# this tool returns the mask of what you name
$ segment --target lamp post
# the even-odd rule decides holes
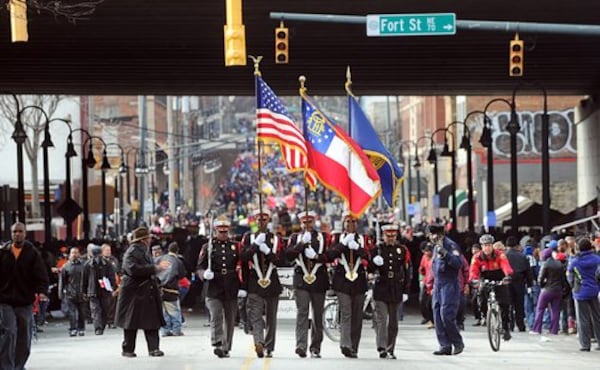
[[[44,128],[44,138],[42,144],[41,144],[43,152],[43,170],[44,214],[44,239],[47,244],[51,239],[51,209],[50,200],[49,159],[48,147],[54,147],[51,137],[49,128],[51,122],[60,121],[66,123],[69,128],[70,132],[72,132],[70,121],[60,118],[49,119],[49,117],[45,110],[41,107],[36,105],[29,105],[22,108],[21,113],[28,109],[35,109],[42,113],[45,119]]]
[[[452,221],[452,231],[456,230],[457,215],[456,208],[456,161],[455,150],[450,151],[447,138],[447,134],[451,134],[453,138],[452,140],[454,143],[454,136],[452,132],[447,129],[449,128],[444,128],[441,130],[445,131],[444,142],[444,146],[440,156],[449,157],[451,158],[451,190],[452,204],[452,208],[450,212],[450,216]]]
[[[490,233],[493,233],[494,226],[492,226],[490,221],[493,217],[495,223],[494,192],[493,158],[494,154],[493,150],[492,125],[491,120],[487,114],[488,108],[493,104],[497,102],[502,102],[508,105],[512,109],[512,103],[503,98],[494,98],[487,103],[483,111],[484,119],[484,128],[480,139],[480,143],[487,148],[487,209],[488,229]],[[514,203],[513,206],[517,206]]]
[[[418,148],[419,142],[423,139],[430,140],[430,136],[422,136],[416,140],[414,147],[415,162],[414,164],[416,175],[416,181],[417,181],[416,185],[417,195],[416,200],[419,205],[419,209],[420,208],[421,196],[421,183],[420,170],[421,164],[419,158]]]
[[[24,178],[23,157],[23,146],[27,138],[27,135],[24,129],[21,119],[21,113],[19,100],[13,93],[7,93],[12,96],[16,105],[16,120],[11,138],[15,141],[17,148],[17,202],[18,220],[23,223],[26,223],[25,204]]]
[[[89,143],[88,153],[86,159],[82,154],[82,185],[83,205],[84,219],[83,226],[85,239],[89,239],[90,231],[89,213],[88,194],[88,181],[87,170],[95,167],[97,163],[93,151],[93,139],[97,139],[102,142],[104,149],[101,170],[102,168],[102,175],[101,192],[104,197],[105,191],[105,170],[110,168],[110,165],[106,156],[106,144],[102,138],[98,136],[90,135],[88,131],[81,130],[87,133],[88,137],[83,143],[82,147]],[[103,227],[105,231],[106,219],[106,215],[103,211]],[[105,208],[105,202],[103,198],[102,203]]]
[[[519,89],[525,85],[535,86],[543,92],[543,110],[541,126],[541,148],[542,156],[541,161],[542,171],[542,203],[543,225],[543,234],[546,235],[550,230],[550,206],[551,202],[550,193],[550,175],[549,140],[549,118],[547,104],[547,91],[539,82],[521,82],[515,88],[512,93],[511,116],[511,121],[514,119],[518,127],[518,117],[516,113],[516,94]],[[512,135],[511,137],[511,144],[512,142]],[[512,158],[512,151],[511,153],[511,160]]]
[[[411,183],[412,178],[411,169],[410,158],[410,154],[408,154],[406,162],[405,168],[407,168],[407,199],[409,204],[411,203],[412,187]],[[399,147],[400,155],[400,160],[403,161],[404,157],[403,153],[403,149],[404,145],[409,145],[407,144],[415,143],[411,140],[404,140],[400,142],[400,149]],[[407,214],[407,207],[405,207],[404,212],[404,216],[408,224],[411,225],[410,220],[411,220],[411,216]]]
[[[119,219],[114,221],[115,229],[117,235],[119,235],[120,227],[120,220],[122,216],[122,204],[121,206],[122,198],[122,178],[121,181],[121,187],[119,187],[119,182],[117,177],[121,178],[121,174],[123,174],[125,170],[124,167],[124,151],[121,145],[115,142],[106,144],[106,147],[115,146],[119,147],[120,153],[120,163],[118,167],[118,172],[117,176],[114,181],[114,186],[115,192],[117,192],[119,196],[119,208],[113,210],[113,213],[118,214]],[[103,190],[103,215],[106,215],[106,196]],[[103,178],[105,175],[106,170],[111,169],[110,164],[108,164],[108,168],[103,169]],[[107,235],[107,228],[106,224],[103,224],[104,230],[104,234]],[[103,223],[105,220],[103,218]]]
[[[472,163],[471,136],[470,131],[468,127],[465,123],[465,121],[455,121],[446,126],[448,130],[452,125],[462,124],[464,128],[462,137],[461,142],[459,148],[466,150],[467,156],[467,175],[468,209],[468,230],[473,233],[474,229],[474,211],[473,196],[472,173]],[[458,205],[454,204],[452,205],[455,207]]]
[[[134,171],[136,179],[136,190],[139,197],[139,209],[136,215],[136,225],[140,225],[140,213],[143,221],[144,207],[144,188],[143,179],[148,173],[148,168],[145,163],[143,149],[138,152],[139,156],[136,163]],[[137,188],[137,184],[139,184],[139,191]]]

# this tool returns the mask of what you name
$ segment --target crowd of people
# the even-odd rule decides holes
[[[295,325],[296,353],[299,357],[321,357],[323,311],[327,292],[333,290],[339,303],[340,351],[347,358],[358,358],[363,322],[363,304],[370,285],[373,291],[373,321],[379,358],[394,359],[400,309],[411,293],[418,292],[423,324],[434,329],[439,345],[433,355],[459,355],[466,347],[460,331],[465,329],[466,307],[471,306],[476,326],[486,325],[487,294],[483,280],[502,282],[494,288],[501,312],[503,338],[510,341],[512,330],[527,331],[545,341],[560,333],[577,334],[581,351],[591,351],[592,338],[600,337],[600,240],[589,236],[552,235],[544,238],[536,231],[520,239],[500,233],[457,233],[441,220],[425,221],[413,227],[390,220],[389,213],[375,207],[360,220],[344,210],[339,199],[326,189],[308,192],[306,204],[302,175],[276,176],[286,167],[277,151],[268,151],[262,164],[264,203],[259,204],[255,188],[258,182],[256,154],[242,151],[210,210],[196,220],[188,213],[156,215],[148,227],[138,227],[125,238],[114,241],[92,241],[50,242],[43,246],[26,241],[25,225],[16,222],[12,227],[12,239],[0,247],[0,369],[23,369],[30,352],[32,329],[44,323],[48,306],[59,305],[69,316],[68,336],[85,336],[86,321],[92,323],[95,335],[102,335],[107,328],[123,328],[122,357],[134,358],[137,330],[144,330],[149,356],[161,357],[160,337],[183,336],[184,305],[193,306],[197,297],[207,308],[211,332],[210,343],[217,358],[229,358],[236,324],[245,323],[258,357],[272,357],[276,348],[278,304],[282,288],[277,271],[278,267],[293,267],[293,287],[297,310]],[[197,224],[193,234],[187,227],[191,221]]]

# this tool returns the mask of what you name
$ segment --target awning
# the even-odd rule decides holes
[[[579,225],[586,222],[591,222],[597,231],[600,227],[596,221],[594,221],[600,218],[600,213],[593,216],[587,217],[567,223],[559,225],[554,226],[551,230],[552,232],[557,231],[563,229],[567,229],[574,226]]]

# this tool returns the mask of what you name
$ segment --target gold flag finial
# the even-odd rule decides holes
[[[352,82],[351,75],[350,66],[347,66],[346,76],[345,89],[348,95],[353,96],[354,96],[351,89]]]
[[[257,76],[261,76],[261,73],[259,68],[260,66],[260,64],[261,60],[262,62],[263,56],[253,57],[255,56],[250,55],[247,57],[253,61],[254,69],[254,75]]]
[[[305,86],[306,78],[304,75],[300,75],[298,78],[298,79],[300,83],[300,93],[301,97],[305,92],[306,90]]]

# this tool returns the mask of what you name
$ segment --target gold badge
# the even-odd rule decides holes
[[[349,271],[345,273],[345,278],[351,281],[355,281],[358,277],[358,274],[353,271]]]
[[[235,245],[231,245],[231,250],[234,251],[236,250],[236,246]]]
[[[316,280],[316,276],[312,274],[307,274],[303,276],[303,280],[308,284],[313,284]]]
[[[264,278],[266,279],[260,279],[257,281],[260,287],[265,288],[269,286],[272,280]]]
[[[401,254],[401,249],[399,248],[396,249],[397,254]]]

